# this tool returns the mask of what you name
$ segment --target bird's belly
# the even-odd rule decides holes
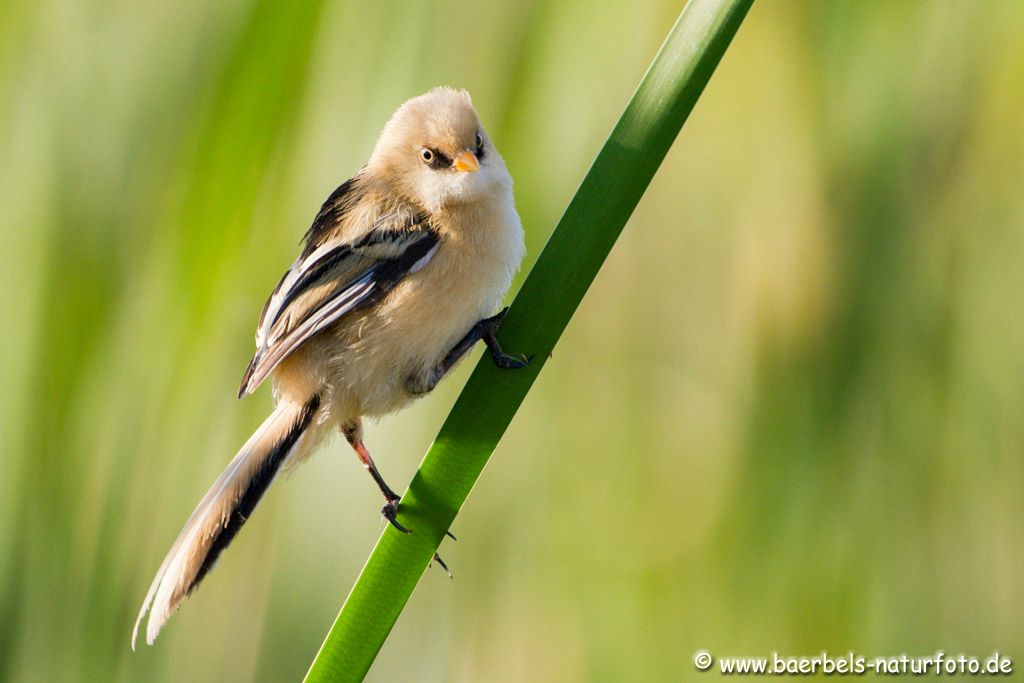
[[[470,268],[440,251],[427,267],[404,280],[378,305],[339,326],[336,334],[342,338],[331,364],[332,374],[328,382],[335,394],[337,405],[349,405],[353,415],[380,416],[401,408],[414,398],[406,388],[406,379],[420,376],[435,368],[480,319],[492,315],[500,304],[510,278],[502,269]]]

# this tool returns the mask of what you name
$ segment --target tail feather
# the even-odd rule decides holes
[[[131,648],[135,648],[139,626],[149,611],[149,618],[146,630],[146,642],[151,645],[172,613],[196,587],[243,525],[283,464],[298,448],[319,407],[319,396],[314,396],[303,405],[282,402],[245,444],[203,498],[183,528],[161,565],[149,589],[133,629]]]

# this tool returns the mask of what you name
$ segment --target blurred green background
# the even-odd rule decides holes
[[[859,651],[867,655],[1003,652],[1024,662],[1024,210],[1024,3],[874,2],[757,2],[687,125],[453,528],[460,540],[442,549],[457,579],[428,571],[369,676],[374,681],[684,680],[696,675],[690,658],[699,647],[725,656]],[[270,407],[269,389],[239,403],[233,394],[250,355],[256,317],[323,198],[362,164],[389,113],[405,99],[442,82],[468,88],[514,177],[532,261],[679,11],[679,2],[360,2],[7,0],[0,9],[0,305],[5,355],[0,416],[0,680],[296,680],[306,669],[383,526],[378,492],[346,445],[337,441],[274,488],[213,573],[151,648],[129,651],[130,628],[153,573],[194,504]],[[404,489],[468,373],[467,364],[426,401],[369,429],[368,442],[392,485]]]

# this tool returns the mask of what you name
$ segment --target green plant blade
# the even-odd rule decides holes
[[[753,0],[691,0],[685,7],[550,238],[503,323],[500,335],[504,348],[535,355],[528,369],[501,372],[486,355],[478,364],[403,497],[399,515],[400,523],[416,531],[408,536],[388,527],[383,533],[307,674],[306,681],[358,681],[366,674],[450,525],[647,187],[749,9]]]

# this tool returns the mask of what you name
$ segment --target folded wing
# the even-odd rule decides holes
[[[317,237],[284,276],[265,306],[256,334],[257,350],[243,378],[239,391],[240,397],[255,390],[274,368],[306,341],[347,314],[373,305],[405,277],[425,266],[438,247],[438,235],[430,226],[426,215],[409,211],[396,211],[379,219],[370,232],[354,240],[345,240],[339,236]]]

